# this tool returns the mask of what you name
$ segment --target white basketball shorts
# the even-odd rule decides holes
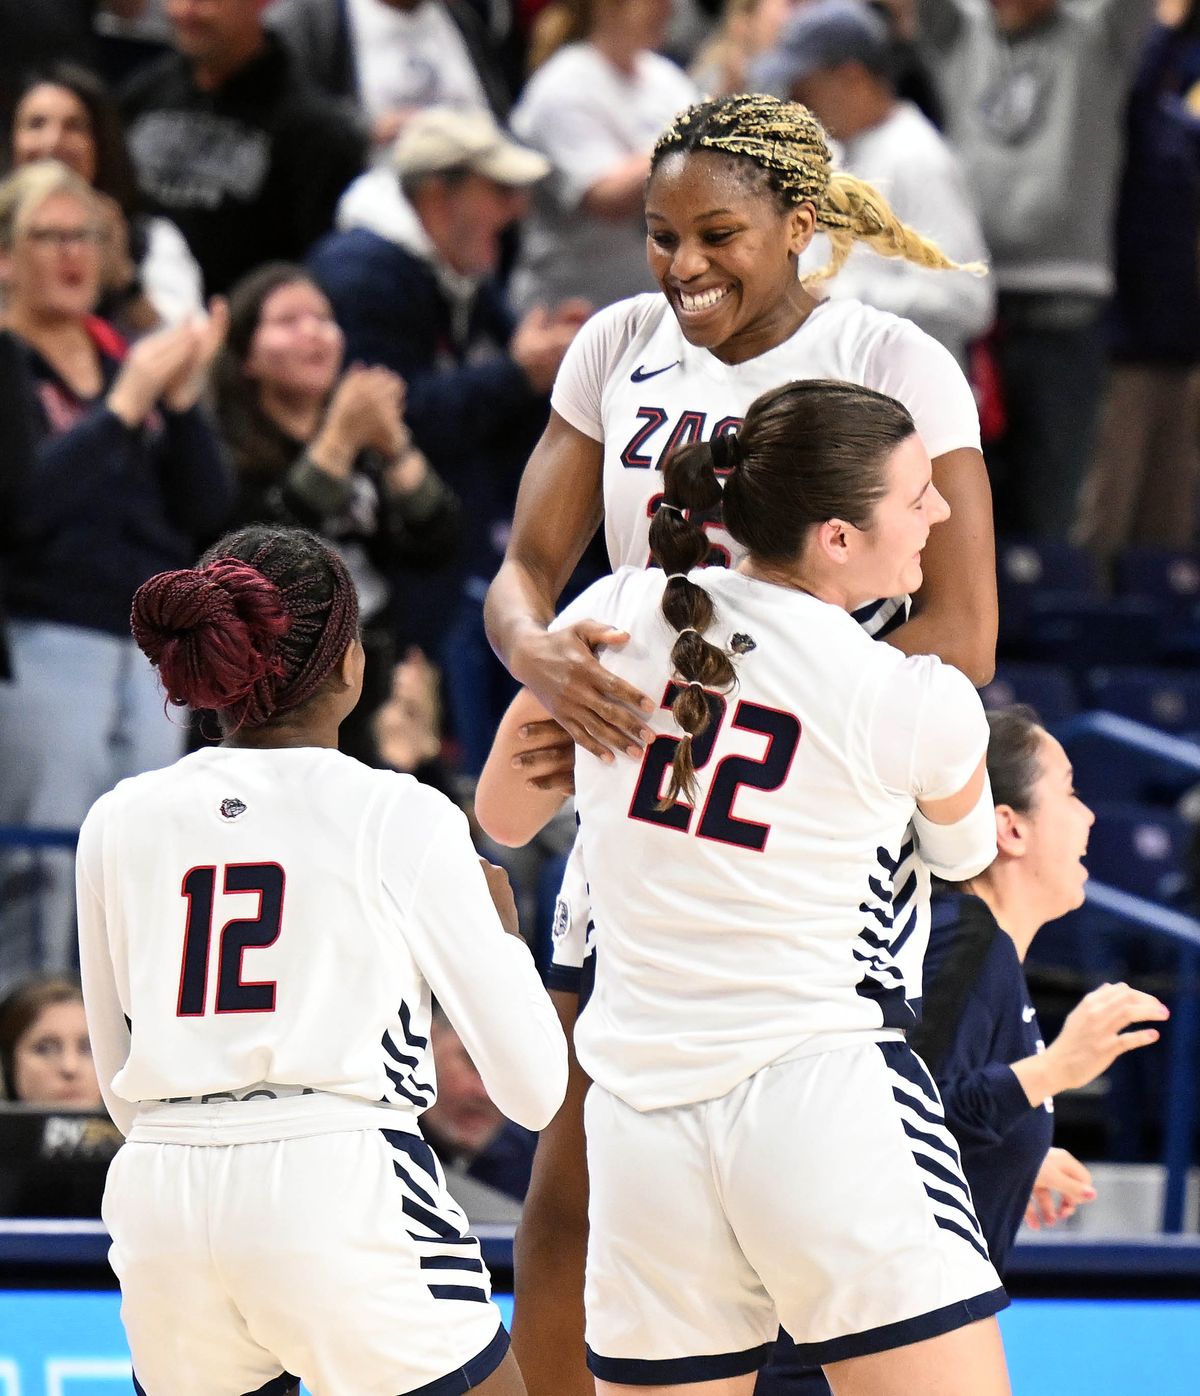
[[[490,1278],[465,1216],[447,1192],[440,1166],[419,1134],[375,1129],[224,1146],[127,1142],[113,1161],[102,1213],[112,1237],[111,1262],[122,1286],[122,1313],[139,1393],[149,1396],[275,1396],[302,1380],[316,1396],[460,1396],[495,1371],[508,1349],[508,1339],[490,1295]]]
[[[953,1330],[1004,1308],[1008,1300],[990,1260],[934,1083],[920,1059],[901,1041],[866,1043],[768,1066],[727,1094],[711,1101],[641,1113],[594,1084],[584,1107],[591,1191],[586,1296],[588,1365],[599,1378],[632,1386],[685,1383],[746,1374],[764,1364],[781,1324],[798,1344],[797,1360],[813,1366],[892,1349]]]

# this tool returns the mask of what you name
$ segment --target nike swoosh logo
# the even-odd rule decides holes
[[[665,367],[652,370],[648,370],[639,365],[630,376],[630,382],[640,383],[666,372],[678,365],[681,361],[677,360]]]

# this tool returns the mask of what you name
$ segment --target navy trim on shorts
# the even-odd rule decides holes
[[[252,1392],[245,1393],[245,1396],[290,1396],[299,1390],[300,1378],[284,1371],[277,1377],[271,1379],[261,1387]],[[144,1390],[134,1373],[133,1378],[133,1385],[136,1396],[147,1396]]]
[[[547,968],[544,975],[544,984],[546,989],[560,991],[578,995],[581,988],[582,970],[578,968],[562,966],[551,963]]]
[[[483,1350],[460,1368],[434,1381],[407,1392],[403,1396],[459,1396],[486,1380],[497,1369],[509,1350],[510,1342],[508,1334],[502,1323],[493,1338]]]
[[[806,1365],[821,1365],[891,1350],[953,1331],[977,1320],[992,1316],[1008,1306],[1010,1299],[1004,1288],[1000,1287],[971,1298],[953,1303],[919,1316],[821,1342],[795,1344],[796,1360]]]
[[[765,1364],[774,1346],[773,1341],[738,1352],[666,1359],[609,1358],[597,1354],[587,1346],[587,1367],[599,1379],[619,1384],[648,1386],[681,1384],[732,1377],[755,1372]]]

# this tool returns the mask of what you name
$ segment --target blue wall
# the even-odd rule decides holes
[[[1200,1302],[1155,1301],[1020,1300],[1001,1316],[1015,1396],[1059,1396],[1086,1392],[1088,1396],[1195,1396],[1200,1368]],[[129,1367],[115,1293],[0,1292],[0,1396],[129,1396]],[[509,1296],[498,1296],[507,1320],[512,1305]]]

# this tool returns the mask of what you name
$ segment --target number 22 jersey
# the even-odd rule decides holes
[[[941,799],[963,788],[986,749],[987,725],[979,698],[965,676],[931,656],[911,657],[869,637],[847,612],[801,592],[712,566],[692,575],[714,598],[716,615],[706,637],[732,653],[738,684],[726,695],[709,694],[711,724],[693,742],[698,798],[659,810],[679,732],[671,715],[670,652],[676,635],[661,613],[662,571],[625,568],[589,588],[554,621],[555,628],[594,614],[632,635],[626,647],[601,654],[603,665],[663,702],[651,724],[659,737],[638,760],[620,755],[610,766],[580,750],[576,755],[576,802],[597,945],[594,989],[575,1026],[578,1061],[595,1081],[639,1110],[714,1099],[771,1062],[874,1037],[895,1037],[914,1021],[891,949],[892,885],[917,797]],[[994,843],[980,851],[980,868],[994,857]]]

